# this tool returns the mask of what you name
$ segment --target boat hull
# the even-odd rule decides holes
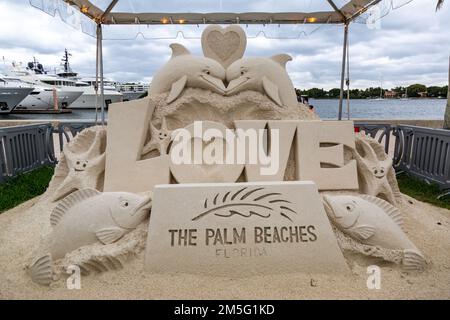
[[[72,109],[95,109],[96,102],[96,98],[95,93],[85,93],[83,94],[70,105],[71,110]],[[108,105],[111,103],[121,102],[123,98],[121,94],[114,93],[112,94],[105,92],[104,97],[106,105]],[[100,102],[100,94],[98,98]]]
[[[16,108],[31,110],[36,109],[43,110],[47,110],[54,109],[55,105],[54,106],[53,90],[46,90],[48,89],[35,92],[33,92],[24,99]],[[73,102],[81,96],[82,92],[78,91],[67,91],[59,90],[56,92],[58,100],[58,108],[60,109],[69,107]]]
[[[14,88],[15,87],[8,88],[10,87],[0,88],[0,113],[5,114],[9,113],[22,101],[29,95],[29,93],[33,91],[33,88],[24,87],[20,87]]]

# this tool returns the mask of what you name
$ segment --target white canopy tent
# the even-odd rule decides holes
[[[338,119],[342,120],[342,112],[346,67],[348,63],[348,32],[350,23],[354,22],[376,5],[380,6],[388,0],[326,0],[266,1],[204,1],[196,0],[192,1],[178,0],[151,1],[113,0],[30,0],[31,5],[40,9],[54,16],[58,12],[63,21],[74,26],[80,26],[84,32],[94,36],[94,26],[97,43],[96,70],[97,87],[100,91],[101,124],[105,122],[105,107],[103,87],[103,56],[102,47],[104,26],[112,30],[117,26],[131,25],[136,26],[164,26],[168,28],[172,26],[195,26],[211,24],[232,24],[274,26],[280,27],[287,25],[313,25],[326,24],[343,25],[344,35]],[[387,2],[390,10],[408,3],[413,0],[398,0],[395,5],[393,0]],[[281,12],[258,12],[254,9],[265,8],[266,2],[271,3],[271,7],[275,7]],[[147,12],[151,9],[171,9],[157,12]],[[247,9],[247,12],[229,12],[229,8],[233,11]],[[146,32],[141,29],[135,29],[142,34]],[[379,11],[379,18],[386,14]],[[184,12],[188,8],[196,12]],[[207,11],[217,9],[216,11]]]

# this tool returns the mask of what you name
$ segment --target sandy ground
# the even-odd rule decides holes
[[[33,199],[11,210],[0,215],[0,299],[192,299],[395,299],[409,299],[420,298],[429,299],[450,299],[450,210],[437,208],[405,196],[404,206],[406,230],[411,239],[422,251],[429,261],[429,268],[422,274],[408,274],[401,271],[397,266],[356,256],[347,257],[352,273],[347,276],[328,276],[316,274],[297,274],[271,275],[233,279],[229,278],[196,276],[183,274],[169,275],[148,274],[143,271],[143,254],[125,265],[125,269],[82,277],[80,290],[67,290],[65,279],[61,279],[47,288],[34,284],[26,274],[24,266],[32,259],[32,250],[38,246],[43,232],[49,228],[48,213],[39,209],[38,198]],[[369,290],[366,285],[367,277],[367,267],[370,263],[381,266],[381,289]]]

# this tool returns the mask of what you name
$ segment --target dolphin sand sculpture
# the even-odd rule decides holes
[[[216,61],[209,58],[193,56],[182,44],[172,43],[170,46],[172,50],[172,54],[171,58],[166,64],[154,77],[149,89],[149,95],[170,92],[165,102],[170,103],[176,100],[180,95],[185,87],[192,87],[206,89],[220,94],[224,94],[226,89],[223,82],[225,80],[226,70]]]
[[[228,83],[226,94],[233,95],[246,90],[252,90],[264,93],[277,104],[280,106],[286,106],[293,107],[297,106],[297,101],[295,89],[285,67],[287,62],[293,58],[286,54],[279,54],[269,58],[263,57],[256,57],[242,58],[237,60],[228,67],[226,71],[226,79]]]

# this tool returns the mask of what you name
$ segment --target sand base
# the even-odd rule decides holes
[[[425,273],[415,274],[403,273],[398,266],[378,260],[368,259],[359,255],[346,255],[353,275],[345,277],[328,276],[312,274],[292,274],[261,276],[237,279],[196,276],[183,274],[171,275],[148,274],[143,271],[143,254],[126,264],[124,269],[81,277],[81,290],[67,290],[65,277],[48,287],[44,287],[34,284],[26,274],[25,267],[32,257],[32,251],[38,247],[44,230],[49,228],[48,217],[49,213],[39,209],[38,198],[33,199],[11,210],[0,215],[0,299],[394,299],[409,299],[413,298],[434,299],[450,299],[450,210],[441,209],[405,196],[404,204],[402,210],[405,214],[405,225],[409,237],[422,251],[429,261],[430,265]],[[376,264],[381,267],[381,290],[369,290],[366,285],[367,278],[366,266]]]

